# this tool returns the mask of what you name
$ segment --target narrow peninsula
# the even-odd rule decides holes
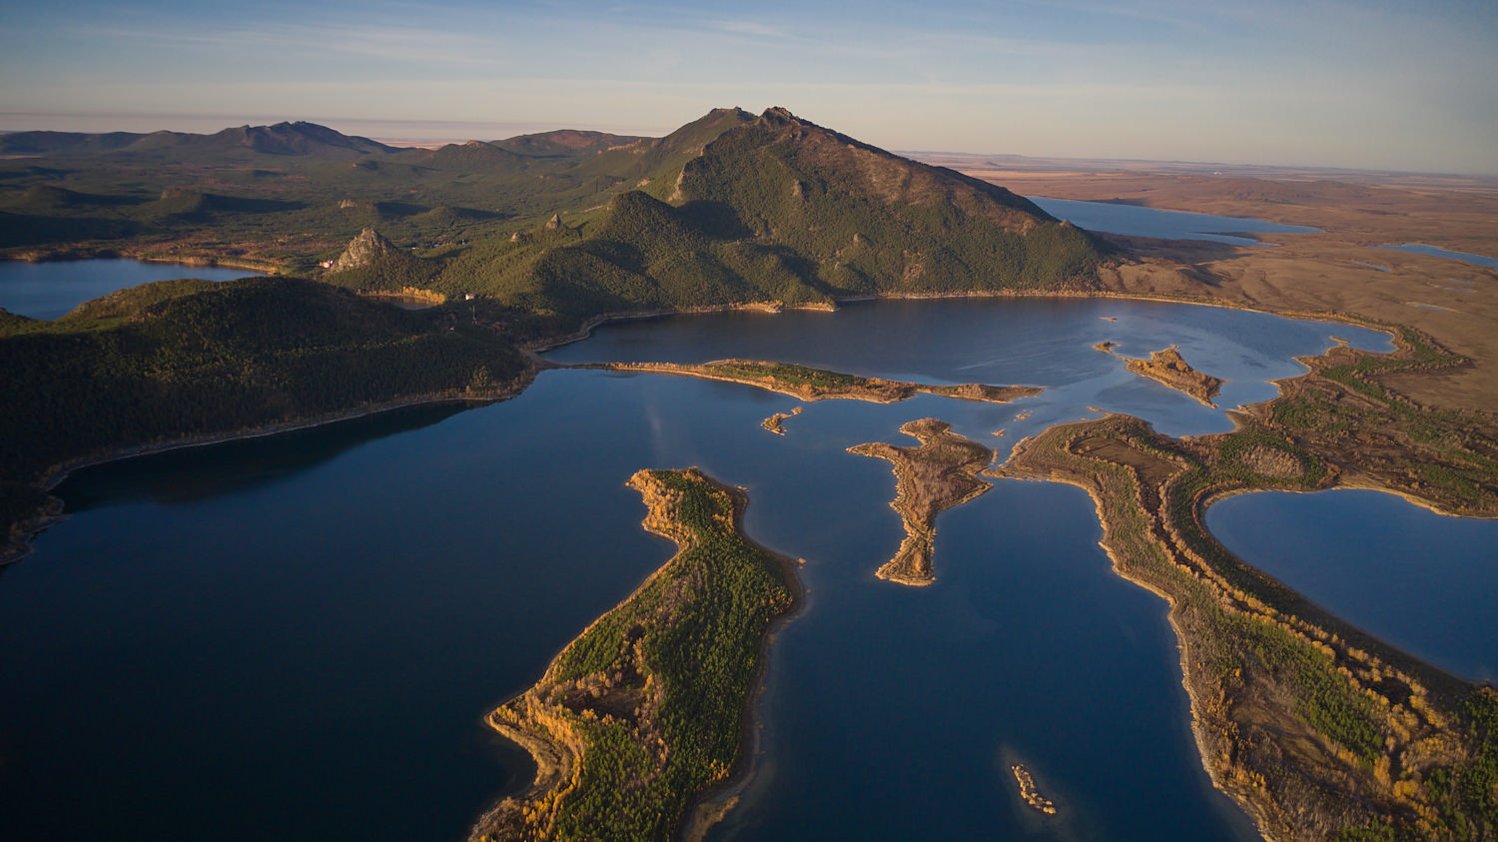
[[[903,401],[922,393],[961,400],[994,403],[1005,403],[1043,393],[1042,387],[1018,385],[997,386],[980,384],[933,385],[846,374],[797,364],[735,359],[727,359],[698,364],[658,363],[618,363],[586,364],[577,367],[668,374],[739,383],[789,395],[808,402],[831,399],[857,400],[878,403],[894,403]]]
[[[933,561],[936,516],[941,512],[980,496],[992,487],[978,476],[993,460],[993,451],[951,431],[947,423],[930,417],[906,423],[899,430],[921,442],[919,447],[903,448],[880,442],[860,444],[848,449],[850,453],[884,459],[890,462],[897,481],[897,493],[890,505],[901,517],[906,535],[894,557],[876,571],[879,577],[905,585],[924,586],[935,582]]]
[[[471,833],[471,840],[530,839],[665,839],[682,826],[693,800],[709,788],[728,782],[745,744],[750,702],[759,679],[771,624],[796,605],[798,588],[792,562],[750,542],[740,528],[747,497],[694,469],[638,471],[628,482],[646,502],[645,529],[674,541],[680,550],[619,605],[598,619],[558,654],[541,679],[530,689],[493,711],[486,720],[494,729],[531,752],[538,770],[530,790],[500,803],[481,818]]]
[[[1498,694],[1491,685],[1467,683],[1395,649],[1341,620],[1228,552],[1204,527],[1203,512],[1216,499],[1254,489],[1313,490],[1338,486],[1379,487],[1459,515],[1498,516],[1498,489],[1493,483],[1498,432],[1484,414],[1421,410],[1379,384],[1377,377],[1461,365],[1464,361],[1407,328],[1397,333],[1398,353],[1380,356],[1340,347],[1308,362],[1311,372],[1284,384],[1280,398],[1235,414],[1239,427],[1231,433],[1177,440],[1158,434],[1138,419],[1120,415],[1053,427],[1020,443],[995,475],[1065,482],[1084,488],[1093,498],[1105,531],[1102,542],[1119,574],[1166,598],[1179,643],[1198,745],[1215,784],[1240,802],[1269,839],[1480,839],[1492,834],[1498,796]]]

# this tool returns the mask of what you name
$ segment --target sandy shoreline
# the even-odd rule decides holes
[[[1153,594],[1167,604],[1166,618],[1176,642],[1181,686],[1187,694],[1190,728],[1196,747],[1197,758],[1214,788],[1226,795],[1250,817],[1261,836],[1270,842],[1277,842],[1269,830],[1267,815],[1246,794],[1228,786],[1219,772],[1209,761],[1209,749],[1206,732],[1196,712],[1203,702],[1188,680],[1190,645],[1178,619],[1178,604],[1171,595],[1150,583],[1125,572],[1123,559],[1108,545],[1107,540],[1111,525],[1106,515],[1102,498],[1091,485],[1077,479],[1054,475],[1047,478],[1011,476],[1005,478],[1023,482],[1049,482],[1072,486],[1083,490],[1092,501],[1103,535],[1097,546],[1108,556],[1112,571],[1121,579]],[[1012,453],[1016,453],[1030,438],[1017,442]]]
[[[791,609],[772,620],[761,643],[759,666],[752,680],[753,689],[746,701],[739,754],[726,780],[697,794],[682,817],[676,836],[686,842],[700,842],[712,828],[723,821],[738,805],[743,794],[756,779],[762,754],[763,714],[762,708],[772,657],[772,647],[780,631],[808,610],[810,602],[809,592],[800,576],[800,567],[806,562],[767,547],[754,539],[744,530],[742,521],[749,502],[747,490],[737,486],[726,486],[735,497],[735,529],[747,543],[777,560],[793,600]]]

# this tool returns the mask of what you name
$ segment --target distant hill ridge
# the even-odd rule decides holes
[[[46,156],[87,156],[112,153],[148,153],[174,149],[223,150],[243,149],[267,155],[313,155],[334,150],[364,154],[407,154],[421,156],[454,149],[487,147],[516,156],[548,158],[580,156],[654,140],[649,138],[592,131],[566,129],[516,136],[507,139],[448,144],[433,151],[388,145],[365,137],[345,134],[317,123],[299,121],[262,125],[243,125],[205,134],[170,131],[89,133],[41,130],[0,133],[0,154]]]
[[[0,248],[62,251],[76,243],[183,242],[286,262],[284,270],[365,292],[422,288],[451,297],[473,294],[508,308],[533,336],[568,331],[602,313],[742,305],[825,305],[844,298],[890,295],[987,294],[1024,290],[1079,290],[1093,287],[1103,244],[1006,189],[952,171],[903,158],[775,107],[756,115],[739,108],[718,108],[658,139],[570,129],[425,149],[393,147],[307,122],[243,126],[206,135],[25,133],[0,136],[3,151],[40,150],[43,158],[0,161]],[[360,260],[338,259],[352,238]]]
[[[260,126],[243,125],[207,135],[169,131],[142,133],[115,132],[100,134],[48,131],[14,132],[0,135],[0,153],[15,155],[88,155],[114,153],[150,153],[170,150],[225,151],[240,149],[268,155],[310,155],[333,150],[362,154],[395,153],[399,149],[362,137],[345,135],[323,125],[299,121]]]

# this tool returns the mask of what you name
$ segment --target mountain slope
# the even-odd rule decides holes
[[[523,135],[491,142],[495,146],[526,157],[548,158],[577,157],[596,154],[614,148],[653,143],[655,139],[635,136],[624,136],[594,131],[564,129],[540,133]]]
[[[682,308],[760,302],[807,304],[851,296],[1090,288],[1101,246],[1087,234],[1052,218],[1021,196],[957,173],[901,158],[772,108],[758,118],[736,109],[720,109],[652,144],[623,171],[641,188],[617,194],[606,204],[563,218],[561,227],[516,232],[509,241],[481,243],[452,258],[434,284],[442,290],[492,295],[506,304],[556,317],[563,328],[598,313],[643,308]]]

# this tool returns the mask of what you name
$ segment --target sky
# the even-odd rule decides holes
[[[1498,0],[1135,0],[997,0],[993,2],[640,2],[345,2],[220,2],[216,0],[0,0],[0,130],[212,130],[230,125],[304,119],[375,137],[416,140],[486,139],[562,127],[658,135],[724,105],[759,111],[774,105],[871,143],[891,149],[1498,174]]]

